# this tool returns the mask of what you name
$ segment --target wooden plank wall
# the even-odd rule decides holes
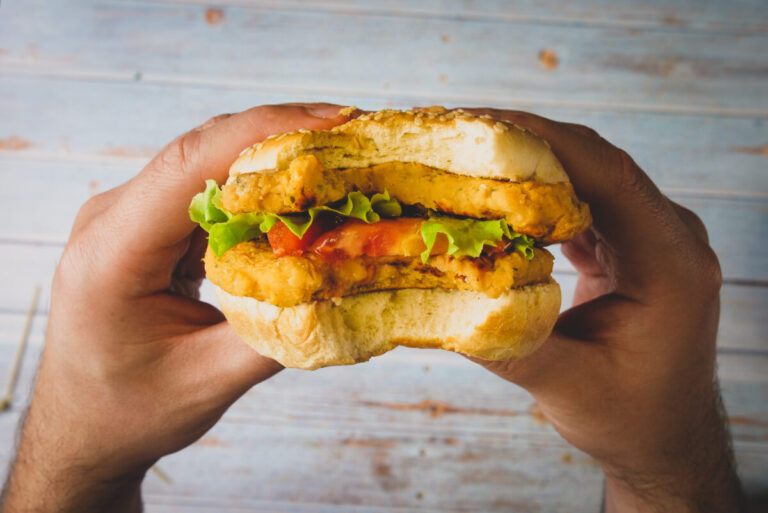
[[[630,152],[667,194],[697,212],[705,222],[724,270],[723,309],[719,339],[719,370],[742,476],[751,494],[768,490],[768,182],[768,12],[764,1],[516,0],[333,1],[219,0],[68,1],[6,0],[0,6],[0,238],[0,380],[5,378],[34,284],[43,284],[44,297],[35,319],[31,347],[22,372],[19,400],[10,413],[0,414],[0,464],[12,455],[14,426],[26,400],[43,340],[50,280],[77,208],[91,195],[129,179],[168,139],[214,115],[263,103],[322,100],[373,108],[434,104],[518,108],[589,125]],[[364,365],[307,372],[287,371],[247,393],[211,432],[193,446],[159,462],[171,482],[150,475],[145,486],[149,512],[336,511],[597,511],[602,477],[593,462],[564,443],[542,418],[529,395],[451,353],[400,349]],[[560,256],[555,266],[568,304],[576,278],[571,266]]]

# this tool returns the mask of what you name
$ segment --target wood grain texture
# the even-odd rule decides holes
[[[339,0],[320,2],[304,0],[139,0],[146,3],[206,5],[222,10],[232,6],[295,11],[313,11],[374,16],[394,16],[416,18],[472,20],[487,20],[499,23],[542,23],[556,25],[575,24],[669,30],[699,30],[721,32],[733,31],[744,32],[767,32],[768,28],[764,6],[759,0],[741,0],[729,2],[727,10],[717,3],[703,3],[692,0],[656,0],[641,2],[630,0],[611,1],[605,0],[592,0],[577,2],[554,0],[543,2],[532,0],[474,0],[470,2],[457,0],[424,0],[417,2],[406,0],[384,0],[373,2],[362,0]]]
[[[742,477],[749,493],[765,493],[768,471],[768,203],[768,11],[763,0],[700,2],[696,0],[546,0],[420,0],[328,0],[113,0],[54,2],[39,0],[3,0],[0,15],[0,216],[0,381],[6,376],[34,283],[45,287],[19,382],[17,402],[11,412],[0,415],[0,480],[12,452],[14,427],[28,398],[43,342],[51,277],[76,211],[89,196],[127,180],[168,140],[215,114],[240,110],[256,104],[303,100],[328,100],[372,109],[434,104],[520,108],[590,126],[629,152],[667,194],[697,212],[705,222],[726,274],[718,347],[719,376],[730,418]],[[196,444],[159,462],[170,484],[150,474],[145,486],[149,513],[211,512],[338,512],[473,511],[570,512],[598,510],[602,476],[589,458],[570,448],[542,418],[528,394],[452,353],[401,348],[363,365],[314,372],[286,371],[250,391]],[[572,267],[558,253],[557,272],[567,306],[576,282]],[[209,285],[203,285],[203,299],[214,300]]]
[[[210,84],[225,88],[235,84],[258,90],[325,93],[342,92],[348,95],[375,94],[405,102],[422,96],[449,103],[476,102],[497,104],[578,105],[600,108],[768,115],[768,54],[760,51],[768,40],[765,34],[725,34],[564,25],[553,31],[549,26],[535,23],[500,25],[494,21],[362,16],[325,12],[291,11],[232,7],[214,24],[207,17],[203,5],[90,2],[45,3],[45,8],[34,8],[41,0],[11,1],[4,5],[5,15],[0,21],[0,63],[5,69],[41,74],[58,74],[128,81],[139,77],[146,81],[182,84]],[[539,61],[542,49],[557,54],[557,68]],[[430,64],[413,70],[403,58]],[[722,95],[722,90],[738,90],[740,94]]]
[[[17,175],[19,189],[34,191],[40,201],[59,214],[51,217],[45,209],[34,209],[17,222],[0,227],[0,238],[12,241],[26,240],[63,243],[79,205],[93,192],[103,191],[133,176],[160,147],[179,133],[220,112],[239,110],[258,102],[286,101],[288,97],[256,96],[244,91],[231,91],[224,98],[211,88],[191,89],[181,96],[173,86],[78,82],[22,77],[9,77],[0,84],[0,107],[10,114],[0,119],[0,170]],[[552,108],[542,110],[544,115],[594,126],[611,140],[628,150],[666,192],[701,216],[707,227],[728,279],[768,281],[768,255],[763,246],[768,237],[768,204],[760,198],[768,197],[767,159],[759,152],[744,151],[768,142],[768,125],[759,119],[689,116],[669,117],[656,114],[592,112],[579,109]],[[26,200],[10,187],[0,192],[4,207],[14,212]],[[154,116],[169,121],[162,124],[146,122]],[[92,108],[93,98],[102,98],[103,106]]]
[[[110,162],[134,172],[172,138],[217,114],[243,110],[258,104],[294,101],[328,101],[373,109],[429,104],[437,101],[429,96],[414,98],[412,103],[393,103],[385,96],[347,95],[341,92],[298,94],[291,91],[277,92],[253,91],[236,87],[223,90],[214,86],[179,87],[173,84],[124,83],[27,76],[0,71],[0,157],[36,158],[56,162],[63,160]],[[681,194],[763,199],[768,198],[768,160],[764,151],[768,141],[768,121],[759,117],[729,117],[709,115],[669,115],[637,112],[599,111],[568,107],[538,107],[534,112],[547,117],[591,126],[617,145],[626,149],[664,190]],[[9,163],[0,162],[0,171],[9,170]],[[516,108],[531,109],[530,105],[515,104]],[[491,99],[485,105],[499,105]]]
[[[256,510],[327,511],[332,504],[373,508],[369,511],[396,511],[400,508],[423,508],[429,511],[544,511],[593,511],[600,497],[602,475],[591,459],[568,446],[543,419],[529,395],[455,354],[402,348],[362,365],[324,369],[316,372],[288,370],[258,386],[238,401],[214,429],[189,448],[158,463],[171,480],[169,484],[150,474],[145,486],[148,503],[181,508],[251,508]],[[760,487],[760,476],[768,462],[768,412],[754,408],[757,399],[768,400],[768,376],[754,375],[748,380],[738,356],[720,355],[721,379],[743,475],[748,486]],[[23,406],[41,346],[42,319],[38,319],[22,374],[18,402],[11,413],[0,416],[0,460],[7,460],[11,454],[13,427]],[[0,338],[0,374],[5,373],[13,345]],[[753,367],[765,367],[768,357],[761,356]]]

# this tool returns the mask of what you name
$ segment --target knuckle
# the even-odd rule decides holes
[[[697,281],[702,290],[702,293],[707,296],[719,295],[723,280],[722,269],[715,251],[710,246],[705,246],[701,252],[700,262],[697,271]]]
[[[708,232],[704,223],[694,212],[684,206],[678,205],[680,216],[684,222],[694,234],[694,235],[707,245],[709,242]]]
[[[200,139],[198,133],[190,132],[179,137],[173,141],[157,156],[154,167],[166,173],[179,174],[186,174],[193,168],[192,163],[196,161],[199,157],[200,149]]]
[[[72,230],[73,234],[77,233],[86,225],[102,212],[106,206],[105,197],[105,193],[100,193],[89,198],[86,202],[82,204],[75,217]]]
[[[69,240],[59,259],[53,282],[54,289],[63,289],[67,291],[67,295],[71,295],[83,291],[86,280],[83,280],[83,270],[87,269],[90,276],[92,269],[90,265],[92,259],[89,258],[90,253],[85,243],[80,239]]]
[[[606,158],[612,175],[605,177],[610,181],[610,186],[616,196],[631,202],[634,209],[642,210],[659,224],[659,229],[669,235],[671,227],[670,222],[675,217],[668,202],[650,178],[643,171],[626,151],[611,145],[604,145],[609,154]]]
[[[569,124],[569,127],[573,130],[587,137],[595,139],[602,140],[602,136],[595,130],[589,126],[578,124]]]
[[[635,195],[644,195],[648,188],[648,179],[641,171],[630,155],[625,150],[610,146],[610,154],[607,159],[612,162],[615,170],[615,177],[617,180],[617,186],[619,189]]]

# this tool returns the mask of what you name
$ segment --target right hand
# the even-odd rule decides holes
[[[715,374],[716,336],[719,317],[720,268],[702,223],[694,213],[666,198],[627,154],[606,141],[589,127],[557,122],[526,113],[510,111],[476,110],[534,131],[548,141],[568,173],[579,197],[590,205],[595,223],[586,233],[562,245],[563,252],[579,273],[573,307],[562,313],[549,340],[532,355],[519,361],[495,362],[476,361],[498,375],[527,389],[536,399],[544,415],[567,441],[594,457],[606,472],[606,511],[738,511],[743,500],[737,478]]]

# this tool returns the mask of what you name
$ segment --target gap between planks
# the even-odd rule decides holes
[[[113,3],[128,5],[142,4],[157,5],[196,5],[208,7],[234,7],[278,11],[325,13],[350,16],[390,17],[394,18],[493,22],[503,24],[533,24],[549,26],[574,26],[634,29],[660,31],[695,32],[719,35],[734,35],[768,33],[768,22],[745,26],[736,26],[728,29],[697,25],[692,25],[685,20],[678,20],[675,24],[665,23],[662,15],[660,20],[646,19],[600,19],[584,16],[552,16],[521,15],[508,12],[502,13],[497,12],[489,13],[467,9],[451,13],[434,9],[394,8],[380,7],[372,3],[362,7],[340,5],[329,2],[317,2],[311,3],[287,0],[137,0],[130,1],[118,0]],[[659,10],[659,15],[666,14]]]
[[[418,104],[420,99],[429,98],[431,103],[465,104],[469,107],[494,104],[497,108],[542,107],[569,108],[587,110],[665,114],[675,114],[757,118],[768,118],[768,109],[750,109],[719,107],[707,105],[656,105],[636,103],[594,102],[537,99],[523,96],[499,103],[500,96],[510,94],[507,90],[499,91],[499,96],[480,96],[472,94],[446,93],[425,90],[421,91],[401,90],[376,87],[361,89],[338,86],[323,88],[280,83],[229,77],[219,77],[198,75],[150,73],[135,71],[65,68],[53,63],[31,66],[24,61],[9,59],[0,59],[3,66],[1,74],[102,82],[116,82],[139,83],[188,87],[214,87],[218,89],[256,91],[260,93],[273,93],[337,97],[348,96],[376,99],[387,98],[406,103]],[[141,78],[137,80],[137,72]]]

